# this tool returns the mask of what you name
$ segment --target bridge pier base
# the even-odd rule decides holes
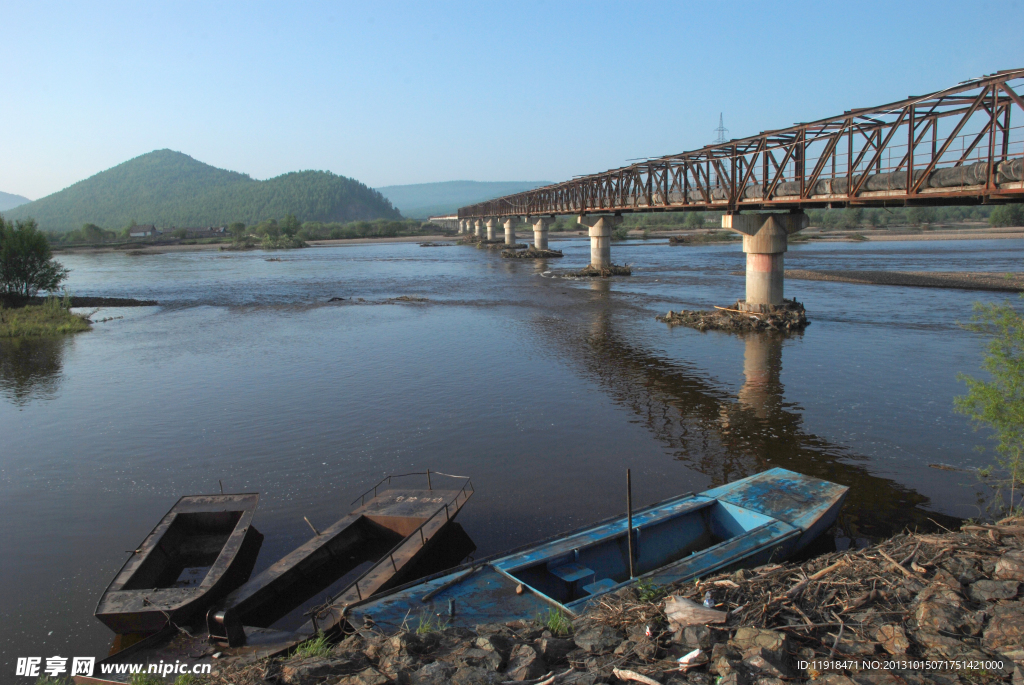
[[[740,233],[743,237],[743,250],[746,254],[746,297],[740,304],[740,309],[757,312],[766,311],[769,307],[783,304],[784,288],[784,254],[788,248],[788,235],[807,227],[809,221],[806,214],[800,212],[789,214],[770,214],[726,215],[722,217],[722,227]]]
[[[534,244],[533,246],[535,250],[548,250],[548,226],[551,220],[547,218],[538,218],[533,222]]]
[[[482,238],[483,232],[483,221],[477,218],[474,222],[475,232],[475,236],[478,238]]]
[[[505,235],[505,246],[510,247],[516,244],[516,239],[515,224],[519,221],[518,217],[513,217],[511,218],[507,218],[503,223]]]
[[[486,227],[486,237],[487,241],[494,241],[494,230],[497,220],[495,219],[487,219],[485,223]]]
[[[590,266],[596,269],[604,269],[611,266],[610,247],[611,235],[613,227],[622,222],[622,216],[578,216],[578,223],[587,226],[591,244],[591,259]]]

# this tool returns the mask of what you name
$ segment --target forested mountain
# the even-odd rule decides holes
[[[496,182],[450,181],[446,182],[388,186],[377,189],[405,216],[413,218],[422,218],[453,213],[460,207],[507,195],[529,190],[549,184],[551,182]]]
[[[264,181],[255,180],[247,175],[210,166],[179,152],[159,150],[138,157],[95,175],[58,192],[3,213],[10,219],[35,218],[42,229],[62,231],[80,228],[85,222],[116,230],[131,223],[186,227],[221,225],[238,221],[251,224],[292,214],[301,221],[342,222],[383,218],[398,219],[401,215],[382,194],[355,180],[322,171],[293,172]]]
[[[19,195],[2,192],[0,192],[0,211],[4,211],[32,201],[29,199]]]

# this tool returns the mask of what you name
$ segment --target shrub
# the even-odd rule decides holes
[[[3,293],[31,297],[41,290],[54,292],[67,277],[70,272],[60,264],[52,259],[52,251],[45,235],[38,230],[35,221],[31,219],[14,223],[6,222],[0,216],[0,289]]]

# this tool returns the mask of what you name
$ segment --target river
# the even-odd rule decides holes
[[[972,302],[1006,300],[1007,294],[789,280],[785,292],[805,303],[812,326],[792,337],[746,336],[668,327],[653,320],[666,310],[727,305],[743,294],[743,256],[737,244],[686,248],[641,241],[613,244],[613,261],[635,266],[632,278],[588,281],[561,277],[588,262],[589,244],[576,240],[551,242],[566,258],[533,263],[466,246],[423,248],[414,243],[322,247],[281,253],[196,251],[137,256],[118,253],[61,255],[74,294],[156,299],[161,306],[102,310],[94,318],[122,316],[69,339],[0,344],[0,625],[4,670],[19,656],[104,656],[112,634],[91,615],[100,594],[133,549],[181,495],[220,491],[262,493],[254,524],[266,535],[257,572],[311,536],[305,517],[321,528],[350,511],[350,501],[386,474],[429,469],[471,477],[477,492],[459,519],[480,557],[624,511],[625,468],[632,468],[635,507],[780,465],[852,486],[835,544],[855,544],[902,529],[978,515],[976,479],[970,471],[992,458],[973,449],[985,441],[951,405],[964,388],[956,373],[979,374],[983,340],[957,326],[970,318]],[[1021,240],[792,245],[786,258],[788,268],[1017,271],[1024,256]],[[403,295],[427,302],[389,302]]]

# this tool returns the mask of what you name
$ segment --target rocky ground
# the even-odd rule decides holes
[[[783,305],[768,307],[766,312],[750,312],[740,311],[740,301],[728,307],[717,308],[710,310],[692,310],[670,311],[662,316],[656,316],[657,320],[673,326],[680,325],[688,326],[700,330],[724,330],[737,332],[774,330],[779,331],[801,330],[809,325],[803,305],[795,300],[785,300]]]
[[[1024,600],[1019,594],[1024,577],[1024,517],[987,525],[966,525],[961,531],[938,534],[904,534],[863,550],[836,552],[799,564],[776,564],[712,577],[677,588],[633,587],[605,597],[576,621],[518,621],[465,628],[436,626],[431,630],[384,635],[368,626],[317,655],[282,660],[219,665],[211,681],[216,685],[401,685],[480,684],[585,685],[631,683],[670,685],[777,685],[814,681],[823,685],[880,685],[1024,682]]]

